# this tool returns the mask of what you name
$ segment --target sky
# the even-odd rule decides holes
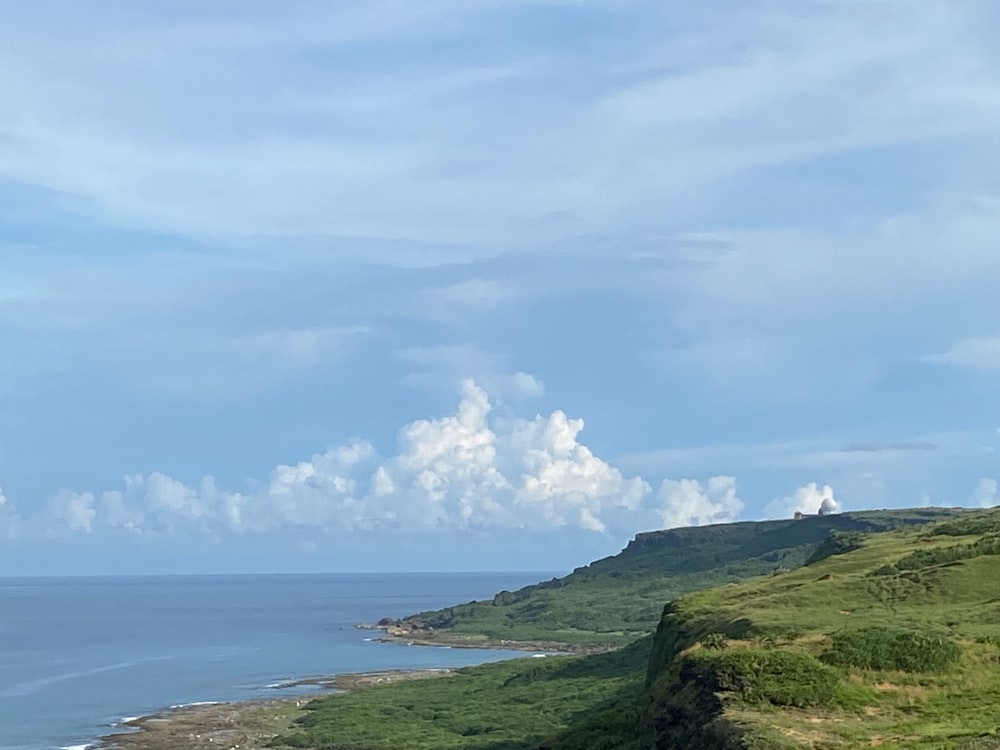
[[[840,509],[998,505],[1000,414],[1000,6],[990,0],[731,0],[686,4],[621,0],[448,0],[343,2],[41,1],[7,7],[0,31],[0,517],[0,575],[441,570],[566,570],[619,550],[637,532],[664,527],[789,516],[834,500]]]

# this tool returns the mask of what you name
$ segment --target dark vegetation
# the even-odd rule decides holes
[[[985,555],[1000,555],[1000,534],[992,532],[969,544],[919,549],[890,564],[884,565],[873,571],[873,575],[889,575],[905,571],[915,571]]]
[[[861,547],[864,536],[861,532],[845,532],[836,530],[831,532],[825,540],[820,543],[806,560],[804,565],[809,566],[833,556],[847,553]]]
[[[561,584],[530,587],[485,605],[500,609],[533,601],[559,621],[564,608],[589,596],[584,580],[602,589],[604,577],[646,585],[659,575],[686,581],[655,584],[662,587],[688,585],[753,567],[762,556],[778,553],[765,575],[717,585],[674,598],[661,608],[654,635],[639,638],[622,649],[597,655],[521,659],[462,670],[453,676],[422,682],[403,683],[315,701],[293,732],[277,741],[289,746],[352,750],[448,748],[578,750],[672,749],[755,750],[790,748],[1000,748],[1000,593],[1000,556],[991,550],[1000,528],[1000,512],[940,513],[934,526],[914,526],[915,518],[935,521],[933,512],[906,511],[867,518],[847,517],[838,523],[738,524],[641,536],[620,555],[578,570]],[[480,615],[468,609],[453,618],[452,626],[467,625]],[[618,602],[603,628],[628,607]],[[580,588],[566,599],[554,593]],[[624,586],[620,595],[630,597],[635,589]],[[687,556],[693,569],[685,571],[681,559]],[[810,543],[798,546],[796,534]],[[793,570],[782,564],[797,559]]]
[[[648,636],[618,651],[586,657],[527,658],[463,669],[451,676],[373,687],[362,691],[313,701],[296,730],[277,739],[274,744],[290,747],[383,750],[402,748],[458,748],[502,750],[535,746],[576,719],[583,711],[625,695],[633,705],[640,691],[651,640]]]
[[[910,672],[940,672],[954,665],[960,657],[960,647],[945,635],[918,632],[905,629],[880,626],[871,626],[864,628],[839,632],[833,635],[831,649],[820,656],[827,663],[845,667],[854,667],[870,670],[892,670]]]

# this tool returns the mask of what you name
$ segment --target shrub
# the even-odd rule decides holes
[[[803,565],[808,566],[815,564],[832,556],[843,554],[859,549],[862,545],[863,535],[857,532],[844,532],[835,530],[831,532],[827,538],[819,544]]]
[[[1000,532],[1000,514],[994,511],[965,518],[961,518],[941,524],[929,530],[928,536],[962,536],[995,533]]]
[[[495,595],[492,601],[493,606],[508,606],[519,601],[517,594],[508,590],[502,590]]]
[[[819,658],[830,664],[878,670],[896,670],[910,672],[932,672],[943,671],[957,661],[961,652],[958,645],[943,635],[925,633],[879,626],[874,626],[834,634],[831,648]]]
[[[738,694],[742,700],[751,703],[769,703],[773,705],[803,707],[833,704],[839,695],[840,677],[837,671],[808,654],[774,649],[733,649],[708,657],[702,657],[714,675],[720,689]]]
[[[945,564],[987,555],[1000,555],[1000,534],[990,534],[970,544],[917,550],[901,558],[892,564],[884,565],[873,571],[871,575],[880,576],[889,575],[908,570],[918,570],[937,565]]]

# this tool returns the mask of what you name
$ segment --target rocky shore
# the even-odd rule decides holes
[[[605,646],[592,644],[570,644],[543,640],[524,641],[490,638],[485,636],[457,634],[452,631],[437,629],[413,617],[401,619],[384,618],[376,623],[370,624],[362,623],[355,626],[360,629],[380,631],[384,634],[375,640],[383,642],[404,643],[411,645],[479,649],[513,650],[531,652],[589,654],[608,652],[617,647],[612,645]]]
[[[298,679],[275,686],[277,690],[313,685],[319,691],[316,695],[279,697],[235,702],[196,704],[172,708],[156,714],[123,722],[120,732],[103,737],[96,750],[265,750],[276,736],[292,728],[295,720],[303,714],[305,705],[315,697],[404,680],[440,678],[454,673],[449,669],[420,669],[416,670],[392,670]],[[593,653],[608,649],[542,641],[517,641],[493,639],[481,636],[463,635],[436,629],[413,618],[398,620],[385,618],[374,624],[357,624],[357,628],[382,631],[379,641],[428,646],[479,649],[505,649],[532,652],[561,653]]]
[[[314,696],[299,696],[236,702],[203,704],[177,707],[160,713],[123,722],[123,732],[103,737],[98,750],[265,750],[273,738],[290,728],[296,718],[302,715],[304,707]],[[419,670],[395,670],[302,679],[284,684],[284,688],[314,684],[323,691],[320,695],[359,689],[397,681],[448,677],[453,671],[446,669],[423,669]]]

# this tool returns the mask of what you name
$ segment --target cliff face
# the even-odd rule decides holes
[[[640,748],[647,750],[666,750],[676,748],[699,747],[708,750],[738,750],[743,748],[743,730],[724,716],[724,702],[721,697],[727,684],[718,658],[704,658],[706,652],[694,655],[684,653],[703,638],[710,643],[720,644],[729,639],[745,639],[754,629],[748,618],[737,618],[726,623],[698,621],[672,603],[667,603],[653,640],[647,671],[644,710],[638,731]]]
[[[1000,698],[1000,611],[993,582],[1000,577],[1000,510],[966,514],[920,529],[903,527],[891,533],[864,535],[847,525],[820,544],[806,567],[687,595],[666,605],[654,636],[633,744],[644,750],[677,750],[694,747],[710,750],[778,750],[812,747],[972,748],[1000,747],[994,721],[980,716],[978,706]]]
[[[673,750],[679,748],[701,748],[705,750],[745,750],[743,730],[724,716],[724,701],[719,697],[723,687],[718,672],[694,660],[684,660],[669,674],[663,676],[663,686],[653,690],[649,698],[649,705],[639,733],[639,747],[643,750]]]

